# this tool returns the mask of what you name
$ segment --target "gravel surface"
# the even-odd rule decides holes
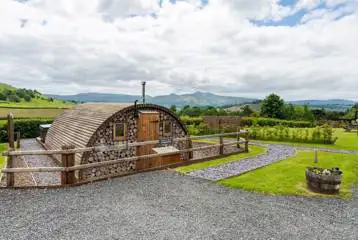
[[[56,172],[44,172],[40,173],[34,173],[32,174],[37,184],[37,185],[42,186],[59,185],[61,180],[61,174]],[[43,155],[36,155],[30,156],[32,155],[28,156],[24,156],[24,158],[29,167],[55,167],[59,166],[54,160],[52,157]],[[42,146],[34,139],[25,139],[21,141],[21,150],[43,150]]]
[[[206,180],[181,175],[167,170],[134,175],[72,188],[15,190],[5,189],[0,190],[0,239],[142,239],[295,239],[358,239],[357,220],[357,190],[353,200],[347,201],[336,199],[330,199],[278,196],[267,196],[223,187]]]
[[[202,178],[210,180],[215,181],[244,173],[284,159],[295,154],[295,148],[290,146],[285,145],[267,144],[259,144],[267,148],[267,153],[259,155],[254,157],[250,157],[242,160],[219,165],[187,173],[188,175]]]

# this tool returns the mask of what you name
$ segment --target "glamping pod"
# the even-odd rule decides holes
[[[47,132],[45,140],[45,147],[50,150],[60,149],[64,146],[68,145],[72,145],[78,148],[98,146],[104,146],[103,151],[94,151],[75,154],[75,165],[107,161],[130,157],[139,156],[168,151],[173,151],[173,155],[136,161],[125,161],[112,165],[101,167],[81,170],[76,174],[79,179],[86,179],[106,175],[128,173],[155,168],[188,160],[192,157],[190,153],[180,153],[176,150],[186,149],[191,147],[191,141],[186,141],[172,142],[172,139],[182,137],[188,136],[188,132],[177,116],[168,109],[159,105],[149,104],[122,104],[100,103],[87,103],[79,105],[73,109],[63,112],[60,116],[56,118]],[[159,144],[146,145],[121,149],[113,147],[108,149],[108,146],[113,146],[121,144],[145,141],[151,140],[159,140]],[[53,156],[58,159],[61,156]]]

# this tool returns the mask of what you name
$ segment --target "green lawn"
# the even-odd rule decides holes
[[[260,142],[274,143],[283,144],[287,144],[295,146],[300,146],[317,147],[348,150],[358,150],[358,137],[356,132],[345,132],[344,129],[334,129],[335,133],[335,136],[339,137],[338,138],[338,139],[334,145],[324,144],[316,144],[308,143],[310,144],[303,143],[283,142],[265,141],[261,141],[260,139]]]
[[[287,159],[247,173],[239,176],[218,181],[219,184],[230,187],[276,195],[294,195],[317,196],[333,196],[313,193],[307,189],[305,179],[305,168],[309,166],[316,166],[313,162],[314,154],[312,151],[299,151],[298,154]],[[354,184],[358,184],[358,155],[353,155],[323,152],[319,152],[317,166],[326,168],[339,167],[344,173],[340,192],[338,197],[345,198],[350,198],[352,195],[352,187]]]
[[[3,152],[7,150],[7,143],[1,143],[0,146],[0,169],[2,169],[5,165],[5,157],[1,155],[2,153]],[[1,176],[1,172],[0,174]]]
[[[262,147],[254,146],[249,146],[249,152],[247,153],[243,153],[232,155],[227,157],[219,158],[214,160],[198,163],[176,168],[176,171],[183,173],[191,172],[192,171],[219,165],[222,164],[230,162],[237,161],[260,154],[266,153],[266,149]]]

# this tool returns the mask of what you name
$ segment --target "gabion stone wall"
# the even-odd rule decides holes
[[[90,146],[107,146],[109,145],[115,147],[116,144],[125,143],[125,141],[115,141],[113,135],[114,125],[118,123],[126,123],[126,136],[129,143],[137,142],[137,130],[138,132],[137,120],[134,116],[134,111],[120,111],[105,122],[103,126],[96,132],[90,143]],[[189,148],[189,144],[183,143],[185,142],[172,143],[170,139],[174,138],[185,137],[185,130],[180,125],[177,120],[164,111],[158,110],[154,110],[159,112],[159,116],[160,120],[159,124],[159,139],[163,144],[160,146],[167,146],[172,145],[179,149]],[[81,161],[81,164],[100,162],[136,156],[136,147],[129,147],[126,149],[118,150],[112,149],[104,149],[104,151],[91,152],[83,154]],[[123,162],[113,165],[85,170],[80,171],[79,175],[80,179],[86,179],[106,175],[136,172],[136,161],[123,161]],[[164,121],[172,121],[172,136],[164,136],[164,130],[160,124]],[[188,154],[181,154],[181,160],[188,160],[189,156]]]

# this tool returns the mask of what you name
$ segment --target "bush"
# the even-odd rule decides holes
[[[26,102],[30,102],[32,99],[30,95],[26,95],[25,94],[24,99]]]
[[[282,141],[296,142],[309,143],[332,144],[336,143],[337,137],[334,136],[334,132],[331,126],[327,125],[321,127],[317,127],[313,129],[291,128],[286,127],[282,126],[268,127],[267,126],[263,127],[257,127],[257,126],[249,128],[250,134],[250,138],[256,140]]]
[[[14,102],[20,102],[21,100],[17,95],[13,94],[9,95],[8,95],[7,99],[9,100],[7,101]]]
[[[282,126],[294,128],[307,128],[314,127],[314,124],[310,122],[306,121],[294,121],[284,120],[269,118],[261,118],[247,117],[243,117],[241,120],[240,125],[243,126]]]
[[[41,124],[45,124],[52,123],[52,119],[22,119],[20,120],[15,120],[14,127],[15,132],[16,132],[20,131],[21,135],[21,138],[34,138],[39,136],[40,134],[40,130],[39,125]],[[7,134],[7,126],[8,126],[7,122],[4,122],[4,123],[0,125],[0,141],[2,142],[6,142],[8,141]]]
[[[202,123],[203,123],[203,118],[201,117],[196,117],[184,116],[180,116],[180,120],[181,120],[183,124],[188,125],[198,125]]]

